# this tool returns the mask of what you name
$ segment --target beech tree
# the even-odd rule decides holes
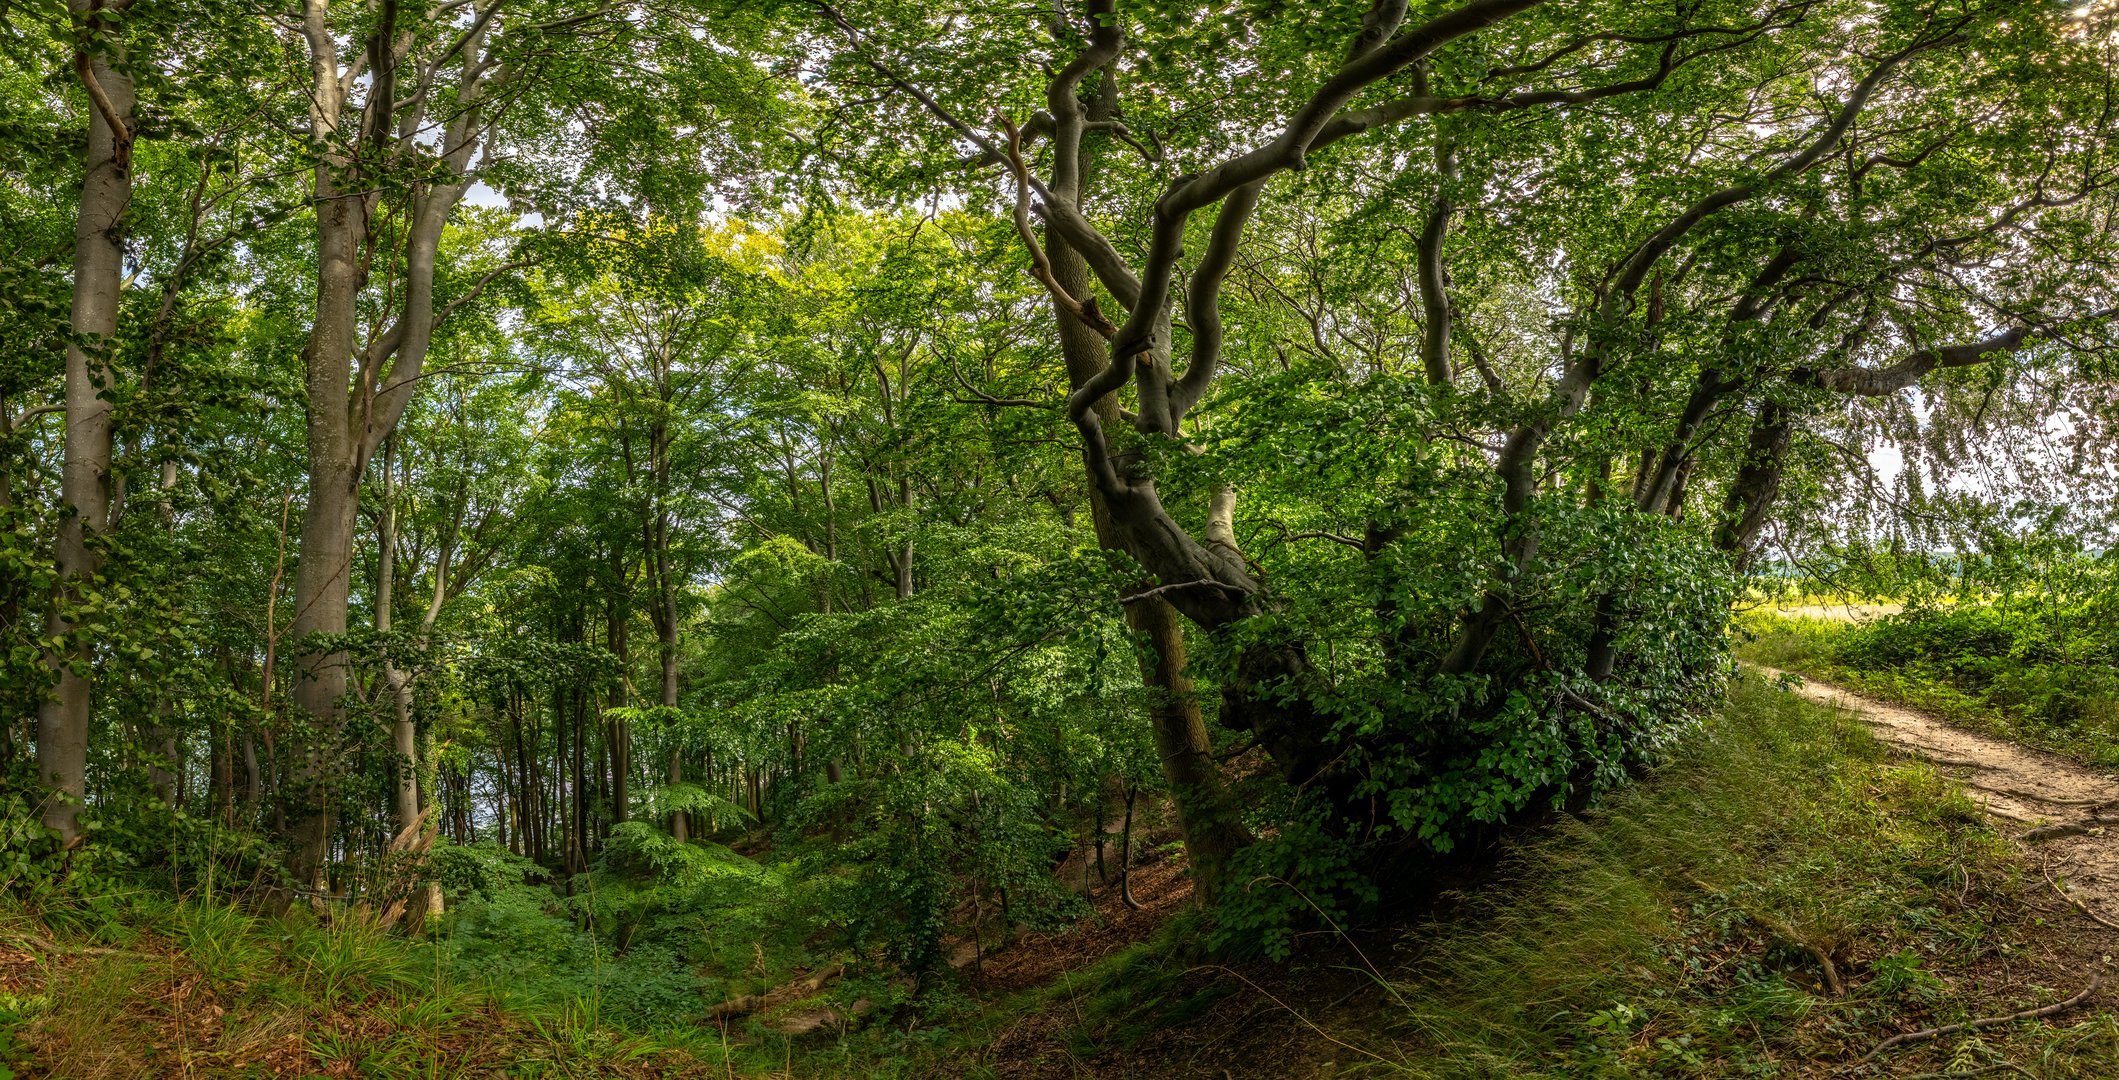
[[[317,232],[315,313],[306,350],[309,462],[291,635],[305,644],[297,659],[294,693],[309,726],[297,788],[319,789],[326,781],[346,685],[346,657],[335,641],[346,632],[356,512],[362,477],[420,385],[438,326],[520,262],[512,260],[454,281],[442,276],[442,239],[466,193],[511,150],[511,125],[523,135],[563,127],[566,104],[610,85],[576,72],[636,49],[654,50],[658,35],[687,51],[708,48],[690,37],[690,28],[619,6],[447,2],[412,11],[386,0],[371,11],[332,11],[322,2],[307,3],[287,31],[305,54],[309,77],[295,91],[306,105]],[[312,880],[322,865],[329,833],[328,800],[319,790],[289,812],[290,867],[298,880]]]
[[[2071,538],[2099,535],[2112,442],[2114,11],[2005,0],[1437,0],[989,3],[472,0],[260,8],[79,0],[41,5],[0,30],[0,700],[4,835],[92,871],[99,854],[210,892],[235,887],[422,932],[437,904],[542,875],[597,947],[709,922],[701,883],[732,866],[802,900],[801,935],[919,974],[1004,936],[1069,920],[1173,840],[1222,941],[1336,919],[1506,829],[1593,799],[1665,757],[1724,698],[1734,608],[1798,560],[1898,559],[1891,543],[2005,547],[2011,523],[2067,520]],[[660,943],[638,962],[687,987],[699,958]],[[1887,484],[1869,466],[1894,451],[1906,466]],[[1964,582],[2008,577],[1967,559]]]
[[[1485,1],[1441,7],[1385,2],[1269,22],[1237,7],[1070,5],[1037,22],[1002,9],[818,5],[820,31],[840,38],[834,78],[848,96],[886,91],[896,104],[883,130],[925,132],[926,183],[987,169],[1012,209],[1032,276],[1048,290],[1071,388],[1065,400],[1109,537],[1151,576],[1126,603],[1152,638],[1159,604],[1183,616],[1215,642],[1221,723],[1255,737],[1290,784],[1320,793],[1344,835],[1405,835],[1445,849],[1456,831],[1608,781],[1711,676],[1731,564],[1703,557],[1705,538],[1742,562],[1767,514],[1803,386],[1853,393],[1900,390],[1937,367],[1982,361],[2041,334],[2103,321],[2101,304],[2024,307],[2040,286],[1994,269],[2027,256],[2049,212],[2064,236],[2087,220],[2066,212],[2104,191],[2095,156],[2111,135],[2090,94],[2064,106],[2022,85],[2027,64],[2102,63],[2078,17],[2008,4],[1854,6],[1808,3],[1559,6]],[[1338,541],[1369,577],[1371,697],[1350,693],[1343,673],[1320,668],[1291,604],[1240,536],[1245,438],[1302,447],[1273,417],[1216,402],[1240,341],[1224,291],[1261,267],[1253,219],[1277,199],[1348,218],[1405,265],[1407,296],[1417,298],[1419,390],[1402,389],[1404,436],[1462,438],[1464,450],[1416,456],[1414,477],[1349,470],[1362,510],[1303,538]],[[1167,713],[1165,761],[1194,821],[1222,818],[1209,796],[1203,732]],[[1613,462],[1624,460],[1634,512],[1669,521],[1703,488],[1725,492],[1703,535],[1612,515]],[[2000,220],[1948,219],[1925,197],[1978,159]],[[1465,301],[1474,280],[1482,293],[1535,297],[1551,322],[1510,341]],[[1755,402],[1753,428],[1733,454],[1723,418],[1731,398]],[[1436,519],[1482,554],[1433,566]],[[1316,341],[1344,331],[1349,314],[1323,303],[1302,312]],[[1612,543],[1669,552],[1661,561],[1596,557]],[[1201,32],[1222,47],[1171,55],[1163,43]],[[1469,521],[1432,505],[1442,490],[1471,508]],[[2041,284],[2083,267],[2039,260]],[[1969,117],[2003,115],[2007,123],[1970,136]],[[1991,285],[2017,292],[2017,303],[1972,298]],[[1845,365],[1882,349],[1901,356],[1876,367]],[[1885,222],[1924,221],[1914,245]],[[1716,324],[1715,349],[1682,337]],[[1719,458],[1727,480],[1698,475]]]

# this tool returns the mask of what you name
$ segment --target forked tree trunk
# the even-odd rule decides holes
[[[1186,671],[1187,657],[1179,612],[1158,595],[1127,605],[1128,626],[1148,636],[1152,657],[1141,660],[1142,679],[1152,696],[1149,716],[1166,782],[1170,785],[1195,884],[1195,895],[1202,904],[1211,904],[1219,893],[1228,861],[1251,840],[1226,792],[1194,687]],[[1107,347],[1101,338],[1064,312],[1055,312],[1071,385],[1080,386],[1106,363]],[[1074,295],[1086,295],[1089,274],[1080,256],[1055,236],[1047,239],[1055,278]],[[1103,496],[1093,482],[1089,485],[1092,521],[1100,545],[1108,550],[1125,551]],[[1109,426],[1119,423],[1117,403],[1108,397],[1096,406]]]
[[[367,41],[366,106],[353,110],[347,98],[354,85],[341,70],[338,42],[328,28],[323,0],[305,0],[302,15],[313,79],[309,92],[309,115],[317,160],[313,180],[318,233],[316,314],[305,353],[309,498],[302,516],[292,635],[298,644],[294,692],[304,730],[291,750],[285,791],[287,868],[297,883],[318,881],[330,832],[330,785],[344,719],[340,704],[347,687],[347,656],[334,644],[347,630],[349,588],[359,487],[366,460],[395,427],[416,388],[437,323],[433,284],[442,232],[469,184],[467,176],[487,131],[481,112],[486,85],[499,76],[483,54],[487,22],[455,46],[466,71],[457,89],[459,107],[440,127],[440,161],[447,179],[413,185],[401,235],[402,279],[390,293],[401,300],[363,345],[359,302],[369,266],[363,252],[380,208],[378,177],[369,174],[371,160],[386,160],[412,136],[424,114],[394,117],[400,46],[395,5],[387,2]],[[424,85],[406,100],[420,110],[429,96]],[[430,81],[440,67],[406,66]]]

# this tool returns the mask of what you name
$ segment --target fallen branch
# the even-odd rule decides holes
[[[2040,1007],[2027,1009],[2003,1016],[1985,1018],[1895,1035],[1879,1043],[1859,1061],[1867,1062],[1886,1050],[1926,1041],[1957,1032],[1978,1030],[2025,1020],[2049,1017],[2081,1006],[2101,985],[2102,971],[2101,967],[2093,971],[2089,984],[2081,991],[2066,1000]]]
[[[55,955],[115,956],[146,955],[129,950],[91,946],[63,946],[35,934],[26,932],[15,932],[0,937],[0,941],[23,945],[35,950]]]
[[[2099,914],[2078,899],[2066,893],[2052,876],[2047,866],[2041,866],[2041,874],[2055,893],[2081,913],[2100,925],[2113,930],[2119,930],[2119,923],[2114,922]]]
[[[711,1007],[707,1012],[707,1019],[713,1020],[749,1014],[773,1004],[796,999],[816,992],[843,973],[844,965],[833,965],[804,978],[795,980],[764,993],[740,995]]]
[[[1846,985],[1829,953],[1800,934],[1790,925],[1776,918],[1751,910],[1738,902],[1725,891],[1690,874],[1686,878],[1697,888],[1722,900],[1742,915],[1808,951],[1819,963],[1826,987],[1834,998],[1846,994]]]

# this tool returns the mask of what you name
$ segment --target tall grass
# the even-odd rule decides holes
[[[2043,608],[2020,604],[1921,608],[1863,623],[1831,622],[1758,611],[1740,617],[1740,655],[1748,660],[1828,680],[1869,695],[1925,711],[1959,725],[2060,753],[2099,767],[2119,766],[2119,669],[2114,666],[2107,626],[2086,627],[2054,619]]]
[[[1859,1042],[1862,1019],[1886,1017],[1940,993],[1945,981],[1929,972],[1965,967],[1992,945],[1980,901],[2018,884],[2005,844],[1985,826],[1977,805],[1926,764],[1892,764],[1858,721],[1747,677],[1732,686],[1728,707],[1659,774],[1516,848],[1499,875],[1426,943],[1412,975],[1392,981],[1412,1042],[1431,1051],[1410,1058],[1404,1072],[1421,1077],[1569,1077],[1591,1075],[1751,1076],[1842,1052]],[[1826,961],[1847,992],[1834,996]]]
[[[1927,764],[1893,759],[1855,717],[1810,705],[1775,685],[1747,676],[1732,685],[1727,707],[1684,743],[1675,759],[1641,783],[1612,794],[1589,812],[1515,841],[1494,876],[1457,897],[1441,916],[1407,931],[1395,961],[1373,945],[1333,965],[1365,971],[1371,984],[1350,1003],[1327,1008],[1298,986],[1273,991],[1233,970],[1203,986],[1182,934],[1073,975],[1070,996],[1042,995],[1034,1007],[1073,1019],[1067,1052],[1081,1059],[1119,1060],[1162,1029],[1227,1008],[1269,1021],[1315,1059],[1341,1062],[1329,1075],[1398,1076],[1437,1080],[1804,1076],[1829,1074],[1891,1032],[2009,1011],[2073,992],[2087,971],[2050,949],[2056,936],[2025,903],[2030,889],[2043,888],[1957,785]],[[2044,1080],[2119,1076],[2119,1026],[2103,1013],[1923,1047],[1851,1071],[1869,1077],[1947,1071],[1954,1056],[1981,1065],[2035,1060]],[[2049,999],[2013,982],[2043,964]],[[1278,1063],[1303,1053],[1260,1044]]]

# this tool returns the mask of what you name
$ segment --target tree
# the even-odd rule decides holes
[[[1909,274],[1941,273],[1968,238],[1883,256],[1884,274],[1843,279],[1836,262],[1863,236],[1883,236],[1862,185],[1940,162],[1924,143],[1961,137],[1965,100],[2032,116],[2009,62],[2046,63],[2079,50],[2068,21],[1979,6],[1864,8],[1805,2],[1596,9],[1481,0],[1436,12],[1387,2],[1266,25],[1233,8],[1204,17],[1088,3],[1061,10],[1028,41],[996,10],[945,19],[911,7],[817,8],[844,43],[832,80],[850,96],[880,84],[907,111],[884,113],[885,142],[925,126],[923,178],[997,164],[1033,275],[1050,293],[1072,388],[1065,402],[1113,540],[1154,577],[1132,606],[1164,601],[1210,635],[1221,694],[1219,721],[1256,738],[1287,781],[1331,807],[1335,831],[1446,848],[1458,833],[1532,802],[1601,785],[1709,688],[1728,578],[1694,533],[1615,515],[1604,499],[1628,420],[1664,440],[1638,451],[1632,509],[1667,523],[1701,487],[1702,435],[1730,393],[1759,394],[1758,418],[1711,534],[1725,552],[1746,551],[1770,503],[1790,400],[1774,380],[1851,390],[1871,381],[1828,360],[1854,343]],[[1254,220],[1278,199],[1296,219],[1351,206],[1350,231],[1401,233],[1416,321],[1417,393],[1386,372],[1331,394],[1389,410],[1401,438],[1463,438],[1465,451],[1384,455],[1392,477],[1352,450],[1353,522],[1301,535],[1338,541],[1369,586],[1359,652],[1321,667],[1315,651],[1347,631],[1305,594],[1268,588],[1265,557],[1239,541],[1238,488],[1296,494],[1263,461],[1316,460],[1318,432],[1289,431],[1314,403],[1262,397],[1260,322],[1229,323],[1228,283],[1302,271],[1301,261],[1263,252]],[[1473,284],[1490,298],[1542,297],[1558,332],[1505,327],[1461,309]],[[1993,355],[2032,332],[2024,328],[1888,366],[1879,382],[1902,387],[1934,367]],[[2002,231],[2055,197],[2055,164],[2002,154],[2018,197]],[[1814,297],[1803,345],[1771,318],[1778,362],[1737,361],[1791,290]],[[1300,312],[1320,355],[1360,317],[1336,296]],[[1732,303],[1715,340],[1680,339],[1712,316],[1680,305]],[[975,117],[1034,98],[1044,109],[990,131]],[[2103,121],[2071,113],[2069,145],[2103,145]],[[1164,52],[1165,36],[1204,34],[1219,48]],[[1822,187],[1827,165],[1854,173],[1851,199]],[[1830,246],[1820,224],[1789,225],[1852,206]],[[1228,66],[1283,76],[1228,86]],[[1359,448],[1376,429],[1337,426]],[[1893,208],[1934,215],[1924,197]],[[1673,401],[1673,368],[1693,379]],[[879,162],[901,159],[847,137]],[[1445,494],[1470,514],[1432,509]]]
[[[78,815],[84,791],[91,699],[92,644],[79,631],[64,602],[79,604],[100,560],[94,546],[109,522],[112,433],[108,352],[116,337],[124,239],[122,220],[131,193],[134,95],[116,19],[96,0],[69,0],[76,38],[74,70],[90,101],[85,171],[75,232],[73,300],[65,379],[66,435],[61,517],[56,541],[58,574],[65,601],[54,611],[48,633],[61,644],[50,656],[58,684],[38,715],[38,770],[54,794],[46,803],[44,821],[68,847],[81,841]]]

